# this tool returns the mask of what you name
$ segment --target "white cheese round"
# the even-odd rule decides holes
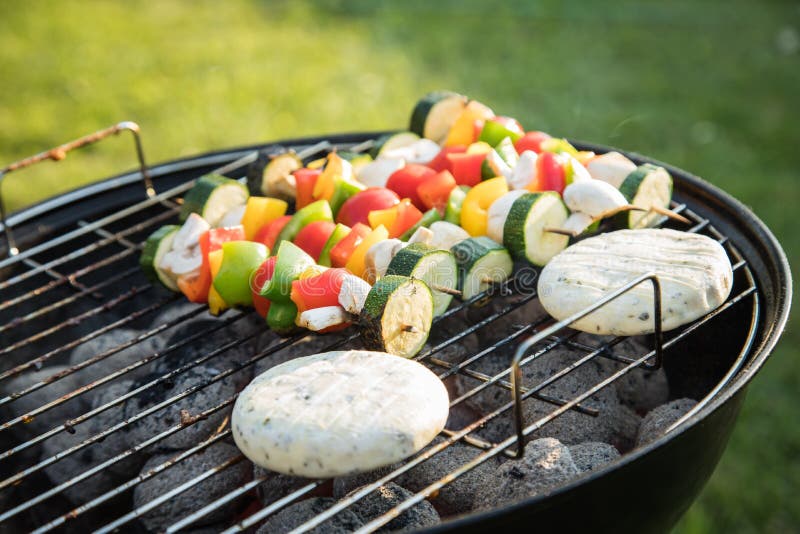
[[[696,320],[724,303],[731,291],[733,280],[732,266],[723,247],[711,238],[702,235],[665,229],[643,229],[611,232],[587,239],[569,247],[552,259],[541,272],[538,284],[538,292],[542,306],[556,319],[562,320],[588,307],[607,294],[642,274],[655,271],[661,284],[662,310],[662,328],[669,330]],[[652,333],[655,325],[652,284],[645,281],[594,312],[572,324],[572,328],[594,334],[631,336]]]
[[[443,429],[448,416],[449,402],[446,388],[436,375],[419,363],[381,352],[361,351],[336,351],[298,358],[272,368],[255,378],[239,395],[232,412],[232,431],[237,446],[254,463],[277,472],[314,478],[339,476],[370,470],[399,461],[415,453],[427,444]]]

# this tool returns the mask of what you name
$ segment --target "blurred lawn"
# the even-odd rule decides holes
[[[204,151],[289,136],[403,127],[416,97],[433,88],[451,88],[480,99],[501,113],[517,117],[526,127],[637,151],[693,171],[745,201],[777,233],[793,265],[800,265],[800,233],[790,217],[800,200],[800,127],[800,6],[795,2],[614,2],[540,2],[515,6],[483,1],[409,2],[380,4],[369,2],[227,2],[4,2],[0,30],[0,165],[124,119],[140,122],[150,163]],[[800,395],[800,316],[796,313],[779,349],[754,383],[730,446],[705,492],[677,528],[677,532],[779,532],[800,530],[800,429],[796,408]],[[129,138],[82,150],[56,166],[51,163],[10,176],[3,190],[11,209],[135,165]]]

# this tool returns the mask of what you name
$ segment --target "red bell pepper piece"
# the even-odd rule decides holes
[[[253,240],[264,244],[268,247],[270,251],[274,250],[277,238],[281,231],[289,222],[293,217],[290,215],[285,215],[266,224],[259,229],[256,233]]]
[[[315,169],[303,168],[297,170],[293,173],[296,183],[296,199],[295,201],[296,209],[300,209],[314,201],[313,192],[317,179],[321,173],[321,169]]]
[[[394,238],[399,237],[412,227],[422,218],[423,214],[416,206],[411,203],[410,199],[403,199],[397,206],[397,215],[389,231],[389,237]]]
[[[451,163],[448,158],[448,155],[465,153],[468,147],[464,145],[455,145],[457,146],[443,147],[442,149],[434,159],[427,163],[427,166],[438,172],[445,170],[452,171]]]
[[[239,226],[225,227],[210,229],[200,236],[199,241],[200,248],[205,261],[209,253],[221,249],[223,243],[231,241],[237,241],[246,240],[245,236],[244,227],[240,225]]]
[[[330,221],[315,221],[302,228],[295,237],[293,242],[308,254],[317,262],[324,246],[337,224]]]
[[[455,154],[448,154],[447,157],[451,165],[451,172],[457,184],[460,185],[474,186],[481,182],[481,167],[486,157],[486,153],[475,153],[471,154],[463,153],[457,153]]]
[[[331,268],[318,275],[303,279],[293,280],[291,291],[291,299],[297,307],[299,313],[316,308],[339,305],[338,296],[344,279],[349,274],[345,268]]]
[[[362,223],[358,223],[352,227],[350,232],[331,249],[330,253],[331,265],[334,267],[345,267],[350,256],[355,249],[368,234],[372,231],[370,227]]]
[[[446,205],[448,201],[450,193],[457,185],[456,181],[450,172],[445,170],[430,178],[418,186],[417,193],[427,209],[436,208],[442,210]]]
[[[251,282],[251,290],[253,298],[253,305],[257,313],[262,317],[266,319],[270,307],[271,301],[260,294],[263,287],[273,276],[277,260],[277,256],[271,256],[254,272]]]
[[[409,164],[404,167],[394,172],[387,181],[386,188],[396,192],[400,198],[409,198],[415,206],[421,209],[426,208],[417,193],[417,187],[429,178],[435,176],[436,171],[427,166],[419,164]]]
[[[537,167],[536,177],[532,183],[527,186],[527,189],[534,191],[555,191],[562,194],[566,184],[564,168],[560,159],[556,154],[547,151],[540,153],[536,163]]]
[[[369,224],[369,213],[372,211],[386,209],[395,205],[400,201],[400,197],[393,191],[387,188],[379,187],[370,187],[351,196],[342,204],[336,215],[336,222],[352,227],[358,223]]]
[[[199,237],[199,245],[202,256],[202,263],[198,273],[192,276],[183,276],[178,279],[178,286],[190,302],[206,303],[208,299],[208,293],[212,283],[212,279],[208,257],[209,253],[221,249],[223,243],[230,241],[239,241],[245,239],[244,226],[238,226],[217,228],[206,231]]]
[[[208,299],[208,295],[212,281],[210,271],[207,266],[201,265],[199,272],[193,275],[183,275],[177,278],[177,282],[178,286],[182,292],[190,302],[199,303],[207,303]]]
[[[425,165],[438,172],[445,170],[451,171],[452,170],[450,162],[447,156],[451,154],[465,153],[468,148],[464,145],[454,145],[456,146],[445,147],[429,162]]]
[[[541,153],[541,143],[545,140],[551,137],[549,134],[539,131],[532,131],[526,133],[514,143],[516,151],[520,154],[526,150],[531,150],[537,153]]]

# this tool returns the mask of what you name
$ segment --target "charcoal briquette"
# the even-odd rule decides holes
[[[234,490],[249,480],[252,474],[249,463],[242,461],[219,472],[179,494],[172,497],[166,502],[144,514],[140,519],[148,530],[160,532],[173,523]],[[200,452],[193,454],[136,486],[133,493],[133,503],[135,507],[142,506],[163,495],[175,487],[194,478],[240,454],[234,446],[219,441]],[[235,510],[231,505],[224,505],[198,520],[194,525],[199,526],[211,524],[221,521],[229,521]],[[153,456],[146,462],[141,471],[143,475],[175,457],[177,453],[173,452]]]
[[[682,398],[669,402],[658,407],[649,412],[644,418],[640,427],[636,442],[637,447],[646,444],[660,437],[671,425],[677,421],[697,404],[695,400],[686,398]]]

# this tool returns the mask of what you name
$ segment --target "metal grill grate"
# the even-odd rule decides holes
[[[139,327],[182,300],[178,295],[169,295],[145,281],[136,262],[144,238],[157,227],[176,218],[180,196],[192,186],[191,180],[144,200],[43,236],[39,243],[0,261],[0,392],[2,450],[0,454],[0,526],[48,531],[79,526],[105,532],[125,527],[150,510],[169,505],[171,499],[204,481],[214,479],[246,459],[236,454],[138,507],[119,505],[137,486],[221,441],[232,443],[227,419],[210,435],[152,469],[87,499],[77,508],[62,497],[65,492],[93,481],[97,475],[218,413],[227,413],[236,397],[218,398],[213,405],[182,418],[181,422],[127,446],[122,452],[105,454],[104,440],[142,421],[159,417],[159,412],[223,380],[244,376],[266,361],[277,360],[308,340],[303,334],[274,342],[261,350],[252,350],[252,343],[266,328],[248,321],[252,314],[232,310],[209,327],[192,333],[192,321],[205,317],[205,306],[181,306],[181,311],[154,325]],[[301,527],[302,532],[314,527],[458,441],[474,447],[475,457],[362,528],[364,532],[376,529],[476,466],[499,454],[513,456],[517,436],[513,433],[498,443],[487,442],[474,433],[495,418],[512,418],[512,369],[490,376],[475,368],[475,364],[501,350],[511,350],[538,333],[519,364],[523,367],[563,346],[581,354],[577,361],[535,386],[520,389],[520,400],[534,397],[552,404],[551,413],[519,429],[526,437],[570,409],[595,418],[599,411],[581,403],[634,369],[658,367],[655,349],[639,354],[621,353],[616,347],[623,339],[589,341],[573,331],[551,328],[551,320],[543,315],[530,324],[518,325],[505,317],[537,300],[533,289],[521,291],[516,277],[493,289],[491,305],[476,311],[472,305],[485,295],[453,306],[436,324],[459,326],[449,335],[446,327],[417,358],[444,379],[460,374],[478,385],[451,400],[454,410],[485,389],[501,388],[509,398],[508,403],[460,428],[445,430],[438,440],[391,472],[345,498]],[[683,203],[672,207],[693,222],[685,230],[707,234],[723,244],[734,266],[734,293],[722,307],[694,323],[665,336],[663,347],[666,351],[749,299],[752,307],[751,320],[737,357],[684,421],[710,401],[738,373],[747,358],[758,321],[759,297],[750,267],[734,245],[707,220]],[[137,387],[30,436],[27,427],[70,403],[93,398],[117,381],[148,371]],[[597,358],[617,361],[621,366],[570,399],[544,394],[543,389]],[[167,532],[185,529],[217,509],[253,505],[255,488],[273,474],[263,474],[173,522]],[[326,481],[316,479],[242,515],[226,532],[238,532],[257,525],[266,517],[321,488]],[[140,328],[139,334],[107,347],[70,366],[63,366],[72,350],[123,328]],[[48,481],[42,472],[90,450],[99,457],[91,468],[74,473],[57,485]],[[108,425],[49,455],[42,453],[44,444],[62,434],[88,428],[90,421],[113,414]],[[180,376],[209,362],[219,367],[214,374],[168,396],[164,393]],[[487,341],[457,364],[449,360],[445,352],[475,333]],[[368,144],[323,142],[288,146],[309,156],[331,148],[346,150],[368,149]],[[218,171],[238,178],[257,154],[245,150]],[[328,337],[315,351],[330,350],[358,341],[359,333],[350,329],[342,336]],[[156,373],[157,365],[202,341],[203,346],[196,356]],[[76,386],[32,406],[24,402],[43,389],[74,381]],[[142,355],[108,373],[104,363],[131,349]],[[145,409],[126,417],[124,405],[142,397],[153,400]],[[181,169],[176,164],[151,172],[155,178]],[[34,377],[22,386],[9,388],[18,378]],[[152,341],[165,341],[170,334],[175,341],[152,348]],[[245,359],[228,357],[236,350],[247,352]],[[191,171],[197,162],[184,164]]]

